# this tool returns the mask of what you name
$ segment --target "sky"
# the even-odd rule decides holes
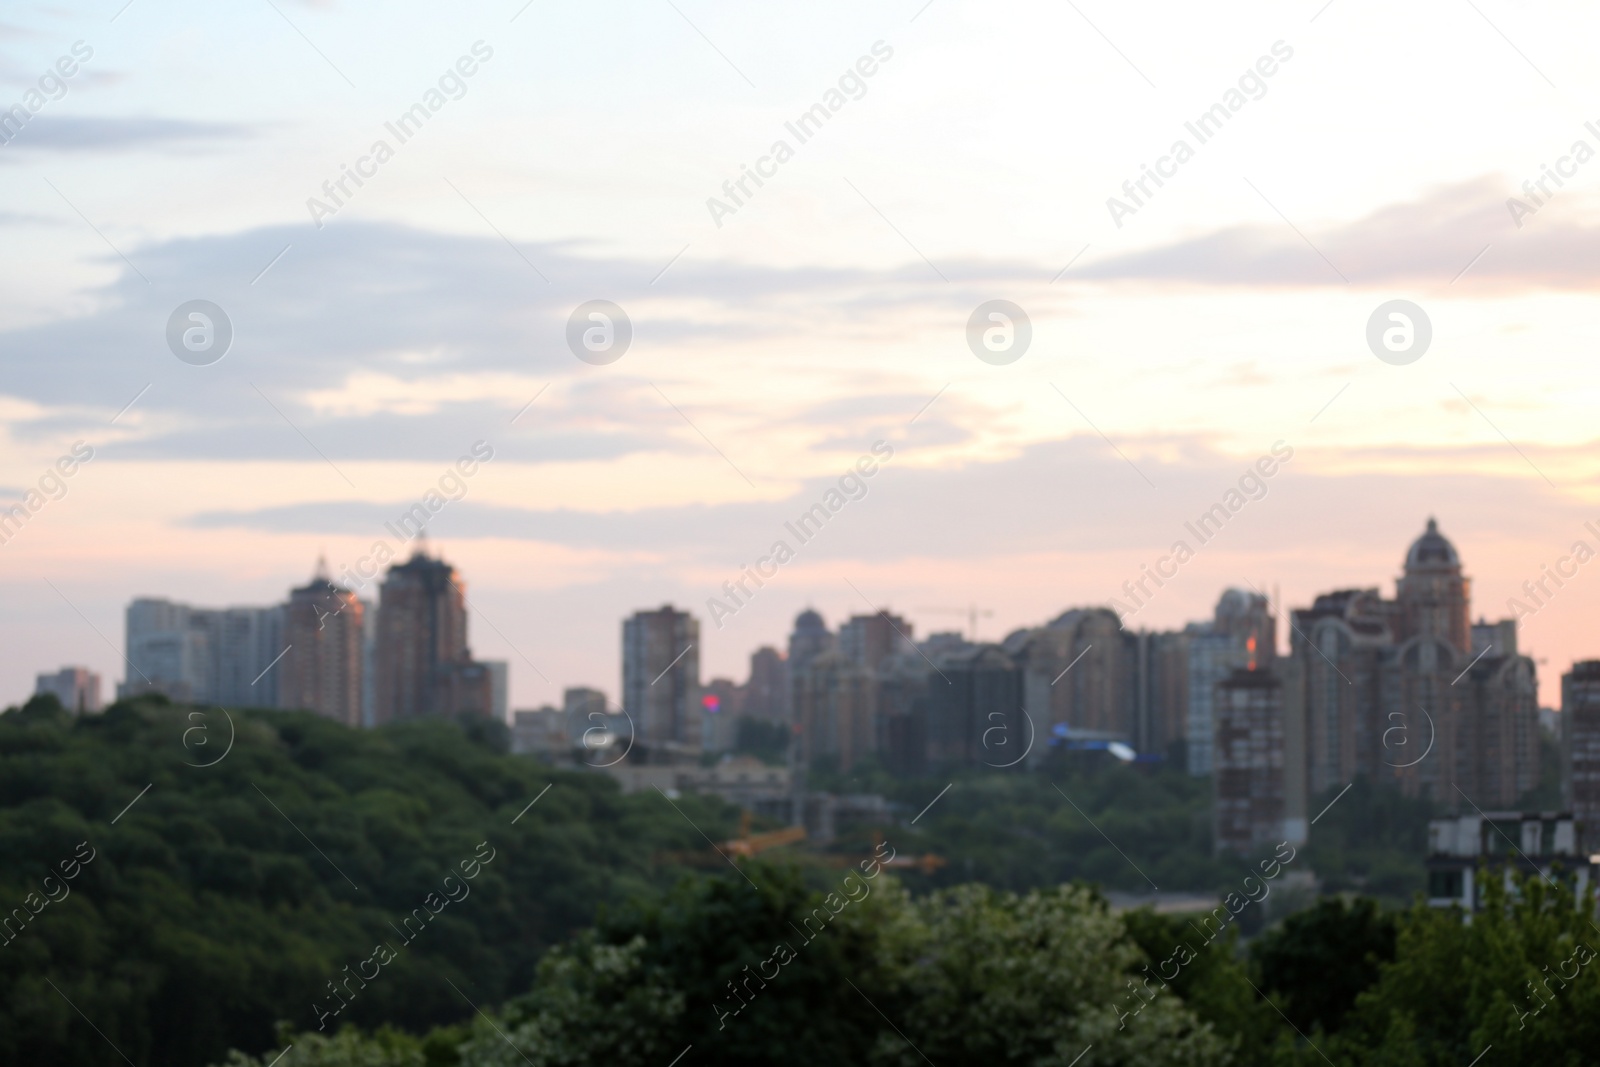
[[[231,5],[114,0],[71,6],[11,3],[0,16],[0,110],[0,182],[0,503],[46,497],[0,550],[0,701],[25,697],[37,672],[77,663],[122,680],[123,610],[138,595],[216,606],[278,602],[326,555],[335,572],[354,565],[472,449],[492,451],[428,525],[428,542],[465,576],[474,654],[509,661],[513,708],[557,702],[564,686],[618,687],[621,619],[671,601],[700,617],[702,675],[744,679],[752,650],[785,641],[794,614],[814,605],[830,623],[888,606],[926,633],[969,626],[988,639],[1117,597],[1263,456],[1293,454],[1127,623],[1157,630],[1208,617],[1223,588],[1254,584],[1286,611],[1337,587],[1393,587],[1408,545],[1434,516],[1472,576],[1473,616],[1504,618],[1523,600],[1519,650],[1536,658],[1547,706],[1573,660],[1600,657],[1600,562],[1587,562],[1537,606],[1522,590],[1583,540],[1600,550],[1594,353],[1600,346],[1600,75],[1587,53],[1600,28],[1593,6],[1492,0],[1195,5],[902,2],[761,6],[699,0],[431,4],[256,0]],[[814,538],[798,546],[784,530],[878,446],[873,474]],[[708,603],[783,538],[795,556],[731,615],[712,621]],[[592,300],[621,308],[632,337],[597,360],[579,342]],[[1420,310],[1432,339],[1398,358],[1379,343],[1392,300]],[[1019,308],[1004,360],[979,358],[990,300]],[[199,355],[182,347],[191,301],[213,320]]]

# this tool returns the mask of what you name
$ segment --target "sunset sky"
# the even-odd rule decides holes
[[[1132,622],[1157,629],[1208,616],[1223,587],[1253,583],[1294,608],[1335,587],[1393,586],[1407,546],[1435,516],[1473,577],[1473,616],[1505,617],[1508,599],[1599,523],[1600,179],[1600,9],[1512,0],[1186,4],[901,2],[763,7],[697,0],[437,4],[262,0],[226,5],[107,0],[74,10],[20,2],[0,14],[0,105],[37,111],[0,148],[0,501],[18,500],[80,441],[94,453],[0,550],[0,702],[24,698],[36,672],[81,663],[121,680],[124,605],[144,594],[213,606],[272,603],[309,577],[320,552],[337,571],[359,558],[479,440],[495,452],[429,527],[429,541],[466,576],[474,653],[510,662],[513,707],[533,707],[583,683],[617,694],[621,618],[670,601],[702,618],[702,675],[743,678],[753,648],[784,642],[794,614],[811,603],[830,621],[888,605],[925,632],[962,628],[971,603],[989,640],[1079,605],[1109,602],[1278,441],[1294,455]],[[747,606],[715,628],[705,605],[880,439],[894,456]],[[1540,662],[1542,704],[1559,704],[1559,677],[1575,659],[1600,658],[1600,561],[1592,561],[1521,627],[1521,648]],[[581,362],[566,346],[568,315],[590,299],[616,302],[632,320],[632,347],[606,366]],[[1032,320],[1032,344],[1017,362],[994,367],[967,348],[967,318],[990,299],[1014,301]],[[1367,348],[1368,316],[1394,298],[1418,303],[1432,321],[1432,345],[1416,363],[1389,365]],[[197,298],[221,306],[235,333],[224,359],[194,367],[167,348],[168,316]],[[1107,204],[1184,139],[1193,154],[1118,219]],[[308,204],[382,140],[392,152],[326,216]],[[791,151],[730,215],[707,207],[782,140]],[[1243,103],[1204,144],[1185,128],[1235,90]],[[843,104],[803,144],[787,127],[833,92]],[[404,144],[387,128],[432,91],[442,103]]]

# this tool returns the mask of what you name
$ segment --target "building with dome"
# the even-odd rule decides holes
[[[1455,649],[1465,651],[1471,648],[1471,633],[1469,619],[1470,581],[1463,576],[1461,561],[1452,543],[1439,533],[1436,520],[1430,517],[1424,533],[1411,545],[1406,557],[1403,576],[1397,581],[1397,602],[1402,611],[1401,630],[1410,635],[1426,635],[1442,639]]]
[[[834,648],[836,641],[835,636],[828,628],[821,615],[812,608],[807,608],[796,617],[788,645],[788,663],[791,674],[798,674],[815,658]]]
[[[1357,775],[1396,782],[1409,795],[1427,797],[1453,810],[1511,806],[1539,781],[1537,680],[1532,660],[1518,652],[1515,625],[1470,622],[1470,585],[1458,552],[1432,518],[1405,556],[1394,599],[1385,599],[1377,588],[1339,590],[1317,597],[1312,607],[1292,612],[1291,654],[1285,668],[1285,715],[1303,718],[1308,789],[1313,796],[1342,787]]]

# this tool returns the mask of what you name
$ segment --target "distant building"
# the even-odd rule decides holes
[[[1428,891],[1427,904],[1436,907],[1460,906],[1470,913],[1481,909],[1482,903],[1475,877],[1481,869],[1497,872],[1506,879],[1514,871],[1546,879],[1561,879],[1573,887],[1579,902],[1595,882],[1597,859],[1579,847],[1573,813],[1565,812],[1474,811],[1469,814],[1429,821]]]
[[[978,647],[967,640],[964,634],[958,631],[945,631],[932,633],[916,645],[928,659],[936,659],[942,655],[954,652],[969,651]]]
[[[365,608],[354,592],[332,583],[324,561],[319,561],[315,576],[307,585],[292,590],[284,614],[283,636],[288,650],[276,668],[279,707],[309,710],[354,728],[362,725]]]
[[[418,548],[407,563],[391,566],[382,584],[375,655],[374,716],[377,725],[431,715],[491,714],[494,701],[492,673],[487,666],[472,659],[468,643],[466,601],[461,582],[452,566]]]
[[[1295,610],[1290,646],[1299,690],[1289,702],[1305,708],[1310,792],[1314,795],[1344,786],[1358,774],[1397,784],[1407,795],[1427,797],[1451,810],[1512,806],[1539,781],[1537,678],[1532,660],[1518,651],[1513,623],[1468,623],[1470,583],[1456,550],[1431,518],[1424,533],[1409,547],[1394,601],[1384,600],[1377,589],[1349,589],[1319,596],[1311,608]]]
[[[698,750],[701,738],[699,650],[699,623],[693,616],[667,605],[655,611],[639,611],[622,624],[622,705],[632,718],[639,733],[638,742],[652,751],[674,748]]]
[[[210,691],[209,650],[205,628],[191,623],[192,609],[183,604],[156,598],[137,598],[126,609],[126,658],[129,669],[127,680],[119,690],[119,696],[134,696],[146,692],[160,692],[176,702],[191,703],[205,700]]]
[[[581,738],[585,731],[595,727],[606,727],[609,721],[610,710],[606,696],[601,690],[585,687],[569,687],[563,691],[562,712],[566,720],[566,733],[574,739]]]
[[[67,666],[54,673],[37,674],[35,694],[40,695],[54,695],[65,710],[77,713],[93,713],[101,711],[100,675],[86,667],[75,667]]]
[[[692,764],[666,765],[635,764],[630,760],[603,769],[618,781],[624,794],[657,788],[665,792],[677,791],[712,794],[756,813],[788,820],[792,789],[792,773],[789,768],[769,766],[750,756],[726,756],[708,768]]]
[[[835,648],[835,636],[827,627],[820,614],[813,609],[807,608],[796,617],[788,643],[788,652],[786,665],[787,683],[784,693],[786,718],[793,718],[795,711],[793,700],[795,680],[811,661],[818,656]]]
[[[701,735],[700,746],[706,752],[728,753],[737,747],[738,723],[742,715],[745,689],[726,678],[713,679],[702,687],[699,702]]]
[[[912,647],[913,628],[911,623],[883,609],[874,614],[853,616],[841,626],[837,638],[837,648],[843,656],[858,665],[874,671],[890,655],[908,650]]]
[[[509,663],[503,660],[487,660],[482,662],[487,669],[490,681],[490,695],[489,714],[496,722],[508,722],[509,688]]]
[[[127,679],[118,687],[118,696],[129,697],[156,691],[177,702],[229,706],[277,707],[278,681],[274,664],[284,651],[282,606],[203,609],[159,598],[137,598],[126,610],[126,658],[130,668]]]
[[[1007,764],[1024,749],[1028,728],[1022,713],[1024,705],[1023,671],[999,645],[982,645],[936,658],[937,673],[928,681],[927,760],[932,765],[978,766]]]
[[[201,697],[202,701],[229,707],[280,707],[281,659],[289,642],[285,635],[285,605],[273,605],[266,607],[240,607],[215,610],[191,609],[191,618],[205,629],[208,648],[209,690]]]
[[[369,727],[376,726],[376,689],[377,667],[376,652],[378,629],[378,613],[376,603],[362,598],[363,616],[362,641],[363,647],[362,726]]]
[[[929,692],[931,683],[944,684],[922,652],[914,650],[893,655],[880,664],[877,674],[875,700],[875,747],[885,767],[896,774],[919,775],[926,771],[928,738]]]
[[[875,749],[876,673],[847,657],[841,651],[827,651],[811,659],[793,676],[793,699],[799,756],[804,766],[811,767],[822,757],[831,757],[841,771],[848,771]]]
[[[511,723],[511,750],[513,754],[542,756],[548,759],[559,760],[568,757],[577,742],[569,731],[569,718],[560,710],[547,705],[534,710],[518,710],[514,712]]]
[[[1044,627],[1007,637],[1006,651],[1026,674],[1029,713],[1040,733],[1050,733],[1060,726],[1075,732],[1088,731],[1136,745],[1139,741],[1137,638],[1124,630],[1115,612],[1100,607],[1068,610]]]
[[[1214,739],[1212,744],[1213,808],[1213,836],[1215,851],[1248,854],[1262,847],[1286,840],[1285,723],[1282,682],[1270,670],[1239,668],[1217,684],[1213,706]]]
[[[1564,769],[1565,789],[1577,826],[1580,847],[1588,853],[1600,853],[1600,659],[1577,662],[1562,678],[1562,705],[1560,717],[1563,729],[1562,746],[1566,764]]]
[[[1187,630],[1188,674],[1187,685],[1188,707],[1186,737],[1188,771],[1195,776],[1213,772],[1212,744],[1215,733],[1213,701],[1219,684],[1239,668],[1270,669],[1275,657],[1276,627],[1269,603],[1262,595],[1235,588],[1226,590],[1217,604],[1211,623],[1192,624]]]
[[[1143,632],[1139,634],[1139,696],[1141,736],[1135,747],[1140,751],[1176,759],[1175,766],[1187,767],[1188,720],[1190,704],[1190,634],[1185,631],[1168,632]]]
[[[750,656],[750,673],[746,688],[744,713],[756,718],[768,720],[787,720],[787,707],[788,665],[783,654],[771,646],[762,646]]]

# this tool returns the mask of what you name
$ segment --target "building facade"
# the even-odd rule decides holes
[[[1426,529],[1408,550],[1394,600],[1385,600],[1376,588],[1342,590],[1317,597],[1313,607],[1294,611],[1291,650],[1299,690],[1290,701],[1304,710],[1307,737],[1308,787],[1314,795],[1342,787],[1358,775],[1396,783],[1407,795],[1427,797],[1453,811],[1481,807],[1511,807],[1539,778],[1538,703],[1534,664],[1516,648],[1514,624],[1468,622],[1470,584],[1456,550],[1430,518]]]
[[[1559,879],[1572,888],[1578,900],[1583,900],[1600,870],[1595,857],[1580,846],[1572,812],[1491,811],[1474,811],[1454,817],[1429,820],[1428,889],[1427,903],[1434,907],[1458,906],[1470,913],[1483,907],[1477,883],[1479,872],[1493,872],[1508,883],[1512,872],[1551,881]]]
[[[806,767],[813,766],[819,759],[828,758],[842,771],[849,771],[876,748],[876,719],[877,673],[834,649],[816,656],[794,675],[794,708],[799,757]]]
[[[1214,704],[1218,685],[1239,669],[1270,669],[1275,659],[1276,623],[1267,598],[1258,594],[1232,587],[1222,594],[1210,623],[1191,624],[1185,631],[1188,668],[1186,730],[1186,762],[1190,775],[1205,775],[1213,772]]]
[[[876,671],[888,656],[911,649],[913,628],[907,621],[884,610],[874,614],[854,616],[841,626],[837,638],[837,648],[847,659],[869,670]]]
[[[788,665],[783,653],[770,646],[763,646],[751,654],[744,706],[744,714],[770,721],[786,719],[786,694],[788,674]]]
[[[494,704],[494,679],[488,666],[473,660],[468,646],[467,613],[463,584],[452,566],[419,548],[407,562],[390,567],[381,588],[375,649],[374,720],[379,724],[434,715],[491,714]]]
[[[693,615],[675,610],[670,604],[654,611],[639,611],[622,624],[622,705],[634,721],[640,744],[652,749],[663,750],[676,747],[686,750],[699,750],[702,726],[700,705],[699,626]]]
[[[284,650],[283,626],[284,610],[281,606],[204,609],[160,598],[137,598],[126,610],[125,654],[129,669],[128,677],[118,688],[118,696],[134,696],[147,692],[160,692],[175,702],[229,706],[278,707],[278,678],[275,665]]]
[[[1576,823],[1580,847],[1586,853],[1600,853],[1600,659],[1575,663],[1570,671],[1562,677],[1561,740],[1565,763],[1563,784]]]
[[[1213,704],[1214,736],[1212,750],[1214,799],[1213,812],[1213,840],[1216,851],[1245,854],[1288,838],[1284,690],[1282,682],[1271,670],[1238,667],[1216,685]]]
[[[52,673],[39,673],[36,678],[35,695],[54,695],[65,710],[79,714],[100,712],[101,708],[101,676],[87,667],[73,667],[69,666]]]
[[[319,563],[316,575],[307,585],[291,590],[284,612],[284,638],[288,649],[276,668],[279,707],[309,710],[354,728],[362,724],[365,608],[354,592],[332,583],[324,563]]]
[[[1029,727],[1024,714],[1024,671],[999,645],[977,645],[938,656],[934,662],[935,671],[928,680],[926,742],[926,758],[929,766],[1010,766],[1027,744]]]

